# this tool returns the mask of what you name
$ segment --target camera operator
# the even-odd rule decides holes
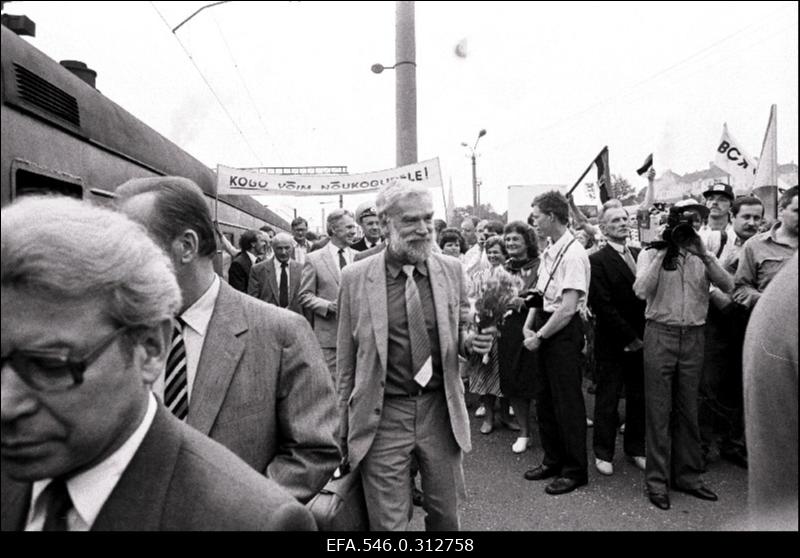
[[[716,501],[717,495],[704,486],[701,476],[703,468],[698,421],[698,387],[703,364],[704,342],[704,328],[709,302],[709,290],[711,282],[726,293],[733,289],[733,278],[722,268],[714,255],[710,253],[696,231],[706,216],[708,209],[692,200],[684,200],[672,206],[662,241],[654,243],[640,255],[634,287],[635,294],[646,301],[644,347],[646,425],[646,484],[650,501],[663,511],[670,508],[669,487],[705,500]],[[674,408],[676,421],[670,425]],[[670,471],[674,471],[674,478],[670,479]]]
[[[556,477],[544,490],[551,495],[566,493],[586,484],[588,480],[586,445],[586,416],[582,390],[582,378],[579,359],[584,341],[583,329],[579,311],[585,307],[590,281],[590,264],[586,252],[567,229],[569,210],[567,198],[554,190],[536,197],[532,205],[532,216],[537,237],[550,237],[552,243],[542,254],[536,286],[537,300],[530,311],[523,330],[525,349],[539,352],[539,384],[537,388],[537,414],[542,444],[545,454],[541,465],[526,472],[523,476],[528,480],[542,480],[552,477]]]

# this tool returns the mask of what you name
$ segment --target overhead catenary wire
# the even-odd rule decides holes
[[[153,2],[151,0],[150,4],[175,38],[204,82],[207,86],[218,103],[226,115],[238,132],[240,136],[260,165],[264,166],[263,162],[253,147],[247,139],[242,130],[235,120],[197,64],[188,50],[177,35],[173,31],[169,24]]]
[[[284,159],[265,123],[263,117],[239,68],[229,44],[216,19],[212,18],[223,42],[230,58],[233,66],[255,111],[261,126],[263,130],[270,142],[281,166],[284,165]]]

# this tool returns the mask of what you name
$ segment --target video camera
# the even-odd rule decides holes
[[[666,248],[667,252],[662,264],[663,270],[672,271],[677,270],[677,261],[681,249],[695,242],[698,236],[695,230],[695,225],[702,222],[705,207],[698,204],[685,205],[679,203],[670,208],[665,229],[662,234],[662,240],[652,242],[647,249],[659,249]]]

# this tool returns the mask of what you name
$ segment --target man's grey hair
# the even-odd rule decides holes
[[[352,213],[348,209],[338,208],[329,213],[327,217],[326,222],[327,234],[331,236],[333,227],[337,224],[337,222],[345,216],[353,217]]]
[[[2,253],[0,260],[2,289],[11,288],[43,299],[55,301],[105,298],[107,316],[121,326],[153,326],[174,316],[181,305],[181,294],[169,258],[156,244],[143,227],[120,213],[82,201],[60,196],[32,196],[20,198],[1,211]]]
[[[379,192],[376,199],[376,207],[379,217],[383,220],[392,216],[396,213],[399,202],[407,198],[417,198],[421,201],[432,202],[432,196],[428,188],[403,179],[396,179],[391,182],[382,188]]]
[[[622,203],[619,199],[613,198],[603,203],[602,207],[598,216],[598,222],[602,223],[608,211],[619,208],[625,209]]]
[[[284,232],[280,232],[275,235],[276,236],[272,239],[273,245],[277,242],[286,242],[292,245],[293,241],[293,237],[291,234]]]

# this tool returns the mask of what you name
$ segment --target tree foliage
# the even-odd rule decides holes
[[[458,227],[463,219],[469,216],[476,216],[481,219],[496,220],[506,223],[507,219],[507,211],[502,214],[498,214],[494,209],[491,204],[479,204],[477,213],[472,205],[454,208],[455,222],[451,223],[448,223],[449,226]]]

